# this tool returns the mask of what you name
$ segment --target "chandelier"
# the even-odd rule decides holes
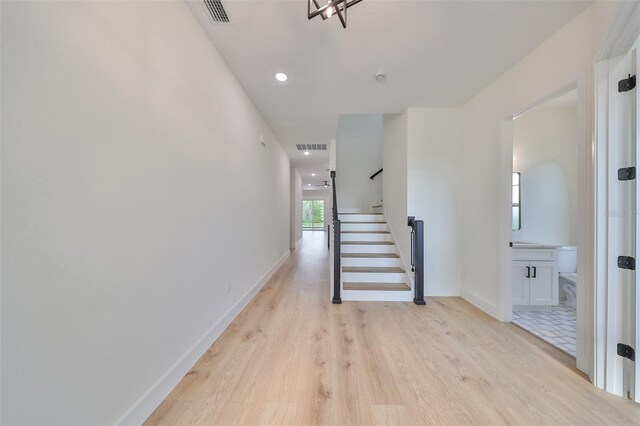
[[[308,18],[309,20],[317,16],[321,16],[323,20],[328,19],[335,15],[337,15],[343,27],[346,28],[347,24],[347,9],[352,6],[362,1],[363,0],[327,0],[327,3],[321,6],[317,0],[308,0]]]

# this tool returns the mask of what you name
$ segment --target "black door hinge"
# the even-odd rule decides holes
[[[622,269],[636,270],[635,269],[635,258],[628,256],[619,256],[618,259],[618,267]]]
[[[634,349],[630,346],[622,343],[618,343],[617,346],[617,354],[622,357],[630,359],[630,360],[635,362],[635,353]]]
[[[618,180],[622,181],[626,181],[635,179],[636,177],[636,167],[628,167],[626,168],[620,168],[618,171]]]
[[[636,87],[636,75],[632,76],[629,74],[628,78],[619,81],[618,86],[618,92],[621,93],[629,91]]]

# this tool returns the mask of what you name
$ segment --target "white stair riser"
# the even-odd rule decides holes
[[[342,272],[342,282],[365,282],[370,283],[374,282],[378,283],[397,283],[408,282],[408,280],[405,273],[390,273],[356,272]]]
[[[388,231],[386,223],[372,224],[368,224],[346,223],[341,223],[341,231]]]
[[[351,258],[345,257],[341,259],[341,266],[367,267],[402,267],[401,260],[398,258]]]
[[[355,233],[357,234],[341,233],[341,241],[390,241],[390,234],[374,234],[376,233],[367,234]]]
[[[395,245],[347,245],[341,244],[341,252],[344,253],[395,253]]]
[[[349,290],[342,290],[341,295],[341,299],[344,301],[402,301],[409,302],[413,300],[413,293],[410,291],[391,291]]]
[[[367,214],[355,214],[343,215],[339,215],[339,220],[347,222],[384,222],[385,220],[383,215]]]

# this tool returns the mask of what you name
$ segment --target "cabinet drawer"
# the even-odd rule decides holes
[[[544,261],[555,262],[557,258],[557,249],[513,249],[512,258],[515,261]]]

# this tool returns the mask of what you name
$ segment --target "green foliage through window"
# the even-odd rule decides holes
[[[303,225],[303,229],[307,230],[318,229],[324,229],[324,200],[303,200],[302,219]]]

